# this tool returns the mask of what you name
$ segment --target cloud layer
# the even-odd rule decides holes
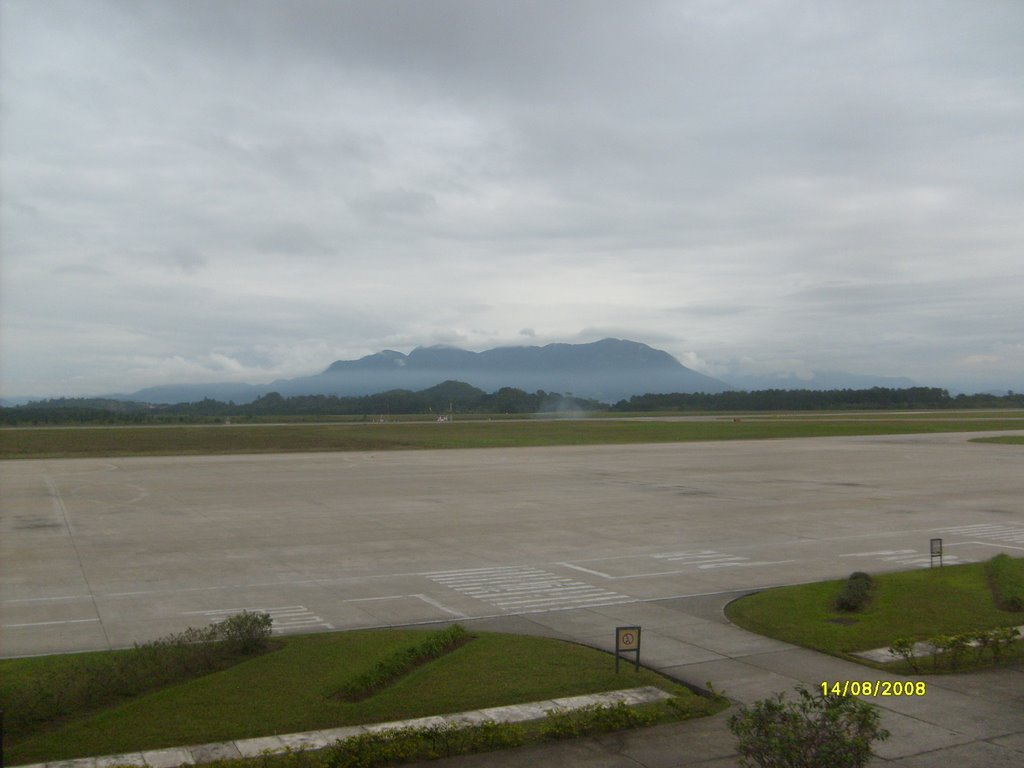
[[[1021,3],[921,2],[676,2],[332,1],[192,3],[78,0],[6,0],[0,7],[0,202],[1,392],[32,395],[100,393],[184,380],[266,380],[318,371],[335,359],[440,342],[480,349],[504,344],[591,340],[609,335],[645,341],[710,374],[833,369],[898,376],[956,389],[1022,388],[1024,384],[1024,47]]]

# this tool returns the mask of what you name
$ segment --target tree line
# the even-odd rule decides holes
[[[396,390],[364,396],[306,395],[287,397],[272,391],[252,402],[239,404],[209,399],[188,403],[156,404],[93,398],[65,398],[37,401],[19,406],[0,408],[0,425],[215,423],[229,419],[239,421],[264,420],[270,417],[324,417],[329,416],[370,417],[417,414],[521,414],[570,412],[683,412],[946,409],[1024,408],[1024,393],[951,395],[944,389],[927,387],[826,390],[764,390],[747,392],[644,394],[610,404],[591,399],[541,390],[531,393],[508,386],[490,394],[463,382],[449,381],[422,391]]]

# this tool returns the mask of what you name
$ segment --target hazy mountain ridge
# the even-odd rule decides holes
[[[336,360],[318,374],[293,378],[283,378],[264,384],[213,382],[149,387],[130,394],[110,395],[114,398],[164,404],[197,401],[207,398],[246,404],[274,391],[286,396],[313,395],[362,396],[393,390],[422,391],[447,380],[461,381],[491,393],[508,386],[530,392],[545,390],[611,403],[637,395],[653,393],[718,393],[732,390],[799,389],[823,390],[834,389],[915,386],[911,379],[854,374],[837,371],[813,371],[809,377],[732,375],[727,382],[691,370],[668,353],[639,342],[608,338],[585,344],[554,343],[543,346],[496,347],[478,353],[450,346],[417,347],[407,354],[388,349],[353,360]]]
[[[557,343],[544,346],[500,347],[477,353],[453,347],[417,347],[407,355],[388,349],[356,360],[337,360],[319,374],[275,381],[262,385],[215,383],[148,387],[125,397],[157,403],[196,401],[207,397],[248,403],[273,390],[287,396],[308,394],[365,395],[395,389],[422,390],[447,380],[462,381],[489,392],[512,386],[531,393],[542,389],[610,402],[648,392],[723,392],[731,388],[728,384],[685,367],[668,353],[635,341],[606,339],[588,344]]]

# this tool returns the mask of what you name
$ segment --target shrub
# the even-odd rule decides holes
[[[388,686],[420,665],[453,651],[472,639],[472,635],[459,625],[455,624],[448,628],[431,634],[419,643],[399,651],[380,661],[370,670],[355,677],[346,683],[336,695],[346,701],[360,701],[368,698]]]
[[[993,653],[994,660],[998,663],[1002,660],[1003,651],[1012,648],[1020,635],[1020,631],[1015,627],[1002,627],[990,631],[990,643]]]
[[[972,647],[974,664],[982,664],[986,655],[990,653],[991,661],[997,664],[1001,662],[1008,651],[1017,651],[1020,645],[1015,642],[1021,633],[1014,627],[999,627],[994,629],[974,630],[954,635],[939,635],[928,638],[925,642],[931,649],[932,669],[939,670],[947,661],[949,670],[958,670]],[[908,638],[898,638],[889,648],[890,653],[901,657],[916,673],[921,671],[919,660],[915,654],[913,640]]]
[[[1019,559],[1010,558],[1006,553],[1000,553],[991,559],[986,566],[986,571],[994,602],[1002,610],[1016,612],[1024,611],[1024,563]]]
[[[628,706],[621,701],[613,705],[592,704],[570,711],[549,710],[545,720],[541,727],[543,737],[552,739],[567,738],[575,738],[595,733],[600,733],[652,725],[659,718],[656,713],[648,711],[639,711]]]
[[[272,628],[272,618],[265,613],[243,611],[239,614],[233,615],[214,626],[216,640],[227,643],[234,652],[247,655],[263,652],[267,647]]]
[[[326,768],[362,768],[388,765],[416,760],[426,760],[518,746],[525,741],[525,730],[520,725],[487,721],[462,727],[450,723],[424,728],[413,727],[360,734],[338,742],[318,755],[318,762]]]
[[[729,719],[729,728],[737,738],[741,766],[768,768],[862,768],[873,756],[872,745],[874,741],[888,738],[889,732],[880,728],[880,717],[876,709],[854,697],[811,695],[804,686],[798,686],[799,701],[787,701],[782,694],[756,702],[751,708],[743,707]]]
[[[845,583],[842,590],[835,600],[834,605],[837,610],[851,612],[862,610],[869,603],[873,584],[871,577],[866,573],[858,571],[851,574]]]

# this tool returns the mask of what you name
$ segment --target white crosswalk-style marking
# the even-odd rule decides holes
[[[686,552],[675,552],[656,554],[649,556],[655,559],[687,566],[693,566],[701,570],[723,568],[746,567],[777,564],[790,561],[754,561],[747,557],[731,555],[713,550],[701,550]]]
[[[214,624],[224,621],[232,615],[238,614],[244,611],[265,613],[271,616],[272,622],[272,631],[279,634],[292,630],[320,627],[328,629],[335,629],[332,625],[302,605],[279,607],[255,607],[224,609],[205,611],[191,611],[185,613],[203,615]]]
[[[630,597],[529,566],[506,566],[502,567],[467,569],[423,574],[435,582],[508,611],[534,611],[573,607],[584,607],[634,601]]]
[[[838,555],[842,558],[871,558],[904,566],[931,567],[933,563],[933,559],[929,553],[922,553],[916,550],[911,549],[907,550],[886,550],[869,552],[851,553]],[[941,561],[945,565],[961,564],[973,562],[972,560],[945,553]]]
[[[725,554],[714,550],[702,550],[698,551],[676,552],[663,553],[651,555],[651,558],[688,565],[694,565],[700,568],[711,565],[745,561],[750,559],[744,557]]]
[[[936,529],[937,533],[962,536],[969,538],[984,539],[999,541],[1007,541],[1019,544],[1024,544],[1024,526],[1012,524],[981,524],[954,526]]]

